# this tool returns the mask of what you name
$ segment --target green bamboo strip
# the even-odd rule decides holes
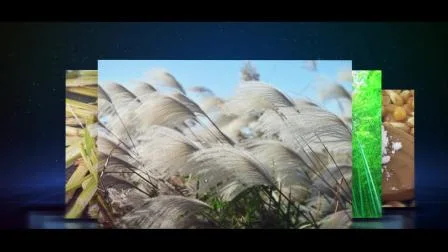
[[[381,93],[381,71],[374,70],[372,71],[354,71],[353,95],[352,106],[353,129],[352,132],[353,175],[353,185],[352,189],[353,195],[353,202],[352,206],[353,214],[353,218],[379,218],[382,216],[381,197],[381,181],[382,176],[381,169],[381,109],[382,102]]]

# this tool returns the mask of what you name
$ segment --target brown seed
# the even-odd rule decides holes
[[[412,96],[408,98],[407,103],[407,104],[411,105],[412,109],[414,109],[414,97]]]
[[[392,115],[392,114],[389,113],[385,115],[383,121],[386,122],[391,122],[395,121]]]
[[[389,95],[391,100],[394,105],[401,106],[403,105],[403,100],[401,96],[394,92],[389,92]]]
[[[407,113],[403,107],[396,107],[394,112],[393,115],[393,116],[396,121],[402,121],[406,119],[406,115]]]
[[[390,97],[387,95],[383,95],[382,98],[382,102],[383,106],[387,105],[391,103]]]
[[[410,127],[405,124],[406,123],[398,122],[390,122],[390,124],[391,126],[402,130],[406,132],[409,132]]]
[[[402,97],[403,101],[407,101],[411,95],[411,94],[409,90],[405,90],[401,92],[400,96]]]
[[[403,105],[403,107],[407,113],[407,115],[411,115],[411,114],[413,111],[412,106],[410,104],[407,104]]]
[[[413,127],[414,127],[414,117],[409,117],[411,118],[408,118],[407,122],[408,126]]]
[[[385,110],[389,113],[393,113],[395,110],[397,106],[392,104],[387,105],[385,106]]]

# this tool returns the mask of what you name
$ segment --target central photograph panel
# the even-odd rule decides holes
[[[225,228],[229,229],[270,228],[314,229],[351,228],[352,219],[352,62],[348,60],[300,60],[294,61],[248,60],[98,60],[98,122],[97,137],[99,182],[98,191],[105,200],[97,220],[106,228],[131,228],[135,229],[166,228]]]

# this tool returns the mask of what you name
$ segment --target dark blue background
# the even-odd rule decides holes
[[[448,227],[448,169],[446,163],[447,128],[448,80],[446,60],[448,56],[448,26],[444,23],[326,23],[80,23],[0,24],[1,39],[0,50],[2,61],[0,80],[3,87],[1,91],[1,146],[0,177],[1,227],[26,227],[22,212],[29,207],[54,207],[63,209],[65,173],[64,162],[64,108],[65,104],[64,73],[65,69],[97,69],[97,59],[336,59],[353,60],[353,69],[379,69],[383,71],[383,88],[414,88],[416,92],[416,188],[417,206],[415,218],[415,227]]]

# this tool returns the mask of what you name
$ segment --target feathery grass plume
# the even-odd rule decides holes
[[[244,65],[241,70],[241,80],[244,81],[259,81],[260,79],[260,75],[257,71],[255,67],[253,66],[252,65],[250,61],[247,61]]]
[[[301,112],[308,112],[321,111],[322,109],[317,104],[305,99],[301,98],[302,99],[295,99],[294,102],[295,107]]]
[[[250,140],[240,144],[240,145],[247,149],[262,163],[267,167],[270,167],[271,176],[275,177],[278,182],[285,186],[298,184],[306,187],[310,187],[311,182],[307,173],[310,168],[302,155],[289,148],[279,141],[271,140]]]
[[[98,151],[104,155],[113,157],[123,161],[133,167],[139,167],[140,165],[138,158],[133,154],[131,150],[122,144],[117,140],[109,137],[100,131],[100,133],[96,143],[98,147]]]
[[[214,96],[214,94],[212,90],[208,88],[201,86],[195,86],[188,89],[188,90],[195,93],[198,93],[205,96]]]
[[[99,97],[99,104],[102,108],[99,114],[100,121],[102,122],[117,135],[127,135],[122,139],[127,138],[129,142],[132,142],[132,138],[131,133],[134,133],[132,128],[130,128],[131,123],[129,123],[135,115],[134,114],[136,109],[141,105],[141,101],[131,91],[119,84],[115,83],[111,83],[105,86],[107,91],[105,91],[101,88]]]
[[[344,87],[337,83],[332,83],[330,84],[322,85],[320,88],[319,93],[322,100],[325,101],[332,99],[346,99],[351,101],[352,98],[351,95]]]
[[[132,211],[122,218],[122,223],[125,228],[160,228],[164,229],[183,228],[191,228],[196,226],[194,225],[204,226],[197,218],[193,218],[210,207],[209,205],[199,200],[178,196],[160,196],[158,197],[146,200],[141,207]]]
[[[122,85],[117,83],[108,83],[105,87],[107,93],[117,108],[123,107],[137,99],[136,95],[134,94]]]
[[[382,157],[381,130],[382,121],[381,116],[381,105],[382,101],[381,90],[381,71],[356,71],[356,77],[353,84],[354,89],[353,98],[353,166],[353,218],[377,218],[382,216],[381,199],[382,170],[381,161]]]
[[[135,186],[142,185],[146,188],[144,190],[134,187],[143,193],[148,195],[152,194],[153,190],[158,189],[158,184],[156,176],[162,176],[152,171],[148,171],[145,167],[143,162],[140,156],[133,154],[120,143],[115,142],[100,134],[97,141],[98,149],[101,154],[99,159],[102,175],[106,173],[112,173],[117,176],[126,179]]]
[[[342,121],[335,115],[322,109],[313,108],[310,112],[290,107],[286,107],[275,110],[269,110],[265,111],[256,124],[252,124],[254,130],[269,138],[277,137],[288,145],[295,149],[300,149],[306,142],[312,146],[320,148],[321,142],[327,144],[331,142],[345,144],[351,144],[351,132]]]
[[[147,96],[147,95],[157,91],[152,85],[146,82],[144,82],[138,81],[133,93],[141,100],[144,100]]]
[[[200,114],[205,115],[205,112],[201,109],[199,105],[183,94],[181,93],[176,93],[168,95],[173,98],[187,107],[192,113],[196,113]]]
[[[258,134],[263,138],[268,139],[278,139],[280,132],[283,132],[286,128],[287,127],[284,122],[282,122],[281,116],[273,110],[272,109],[268,109],[263,112],[256,122],[252,123],[249,125],[252,130]]]
[[[201,148],[199,144],[192,141],[179,132],[169,128],[158,126],[151,126],[139,140],[141,144],[139,144],[138,149],[139,153],[144,153],[141,158],[142,161],[145,165],[145,169],[149,169],[151,171],[155,171],[166,179],[174,175],[178,175],[182,171],[182,167],[186,164],[189,159],[190,155]]]
[[[215,111],[220,109],[225,102],[224,100],[218,97],[214,96],[204,97],[200,102],[200,107],[205,111],[208,113]]]
[[[242,149],[222,146],[197,151],[191,155],[191,157],[185,168],[186,174],[191,173],[199,179],[199,188],[198,193],[203,194],[210,192],[213,188],[217,188],[218,193],[223,200],[230,201],[240,193],[246,189],[258,185],[276,185],[270,174],[268,169],[248,152]]]
[[[235,115],[231,115],[222,113],[218,113],[218,115],[217,113],[214,120],[213,120],[216,125],[222,129],[224,126],[230,123],[237,118],[239,117]]]
[[[232,98],[227,101],[224,105],[223,111],[228,114],[243,115],[255,111],[263,111],[267,109],[275,109],[279,107],[293,107],[294,105],[293,101],[280,91],[272,86],[261,82],[255,81],[247,81],[242,83],[237,87],[236,94]]]
[[[256,121],[258,117],[256,115],[252,114],[247,114],[249,115],[239,116],[241,117],[236,117],[230,121],[229,121],[224,125],[221,126],[222,132],[224,133],[236,142],[240,142],[239,141],[242,137],[242,129],[249,125],[252,122]]]
[[[155,85],[159,85],[175,89],[183,94],[187,94],[186,93],[182,85],[178,82],[174,76],[170,74],[167,70],[159,68],[154,68],[145,74],[146,78],[148,78],[148,80],[153,80]]]
[[[173,98],[187,107],[196,117],[194,121],[195,125],[197,123],[201,125],[202,129],[198,132],[195,133],[198,134],[202,137],[213,142],[217,141],[223,143],[232,143],[231,139],[228,138],[214,123],[212,119],[208,116],[206,112],[201,109],[199,105],[186,96],[180,93],[176,93],[174,94],[168,95]],[[189,131],[195,131],[194,129],[198,129],[198,127],[190,127]]]
[[[138,121],[141,132],[144,132],[146,128],[152,125],[158,125],[173,128],[183,124],[186,120],[195,118],[194,112],[189,109],[186,105],[175,99],[171,97],[162,95],[156,95],[149,99],[143,102],[140,107],[137,108],[135,112],[135,116],[134,120]]]
[[[141,104],[139,100],[134,100],[130,101],[124,105],[117,108],[117,107],[112,100],[99,98],[98,100],[98,104],[101,109],[98,113],[99,122],[103,128],[107,130],[108,132],[127,146],[131,146],[135,149],[136,144],[134,139],[136,138],[138,133],[134,123],[132,123],[132,120],[135,116],[135,111]]]

